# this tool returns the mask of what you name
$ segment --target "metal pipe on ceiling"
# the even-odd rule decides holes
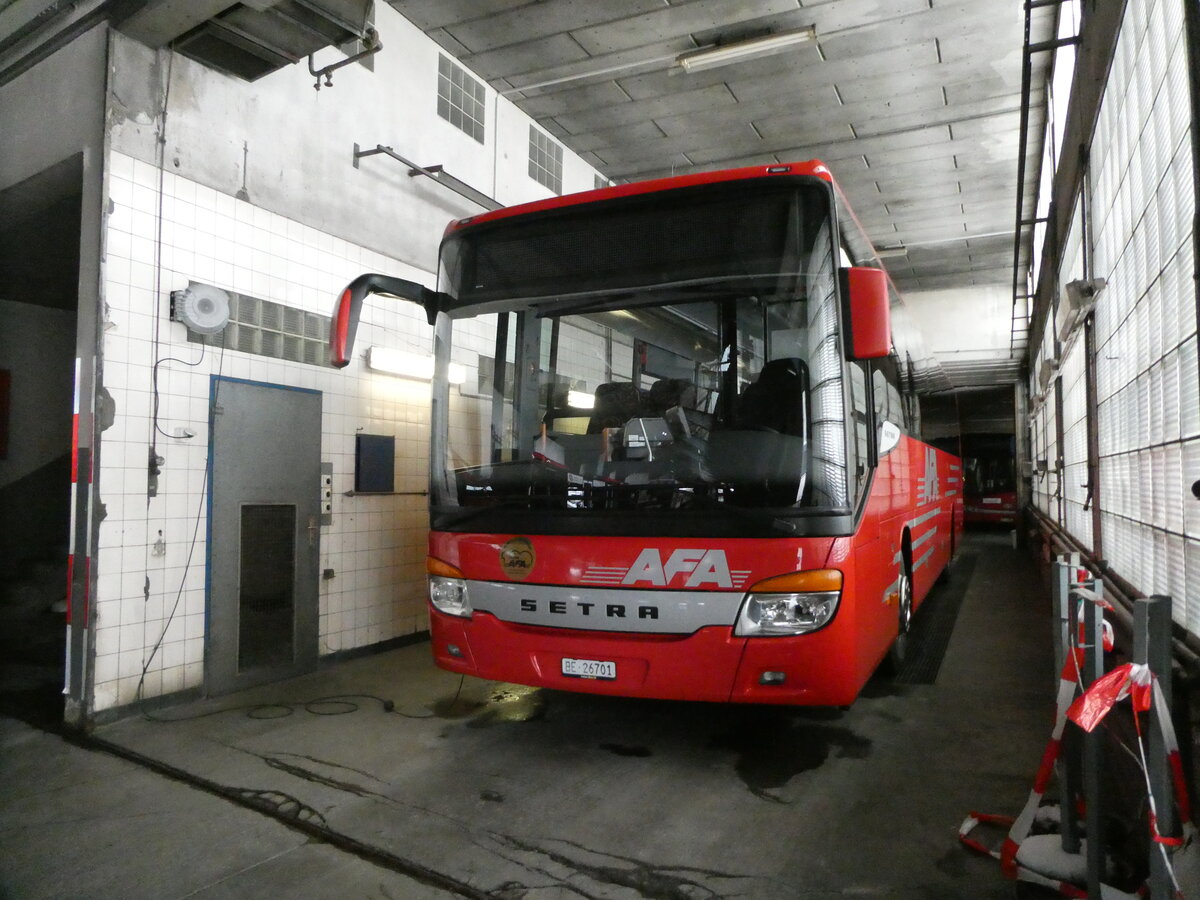
[[[1010,332],[1010,353],[1015,350],[1015,327],[1021,267],[1020,261],[1023,226],[1030,221],[1037,224],[1036,211],[1034,220],[1026,220],[1023,213],[1025,174],[1028,154],[1029,104],[1032,84],[1032,57],[1034,53],[1056,50],[1061,47],[1080,43],[1078,35],[1070,38],[1058,38],[1031,44],[1032,14],[1034,9],[1051,6],[1060,6],[1064,0],[1026,0],[1022,60],[1021,112],[1019,129],[1016,217],[1014,240],[1013,278],[1012,285],[1013,328]],[[1035,251],[1031,235],[1030,248],[1030,266]]]
[[[1014,322],[1020,270],[1020,260],[1023,214],[1025,170],[1026,165],[1029,116],[1029,104],[1031,84],[1031,57],[1029,51],[1033,4],[1039,0],[1026,0],[1022,54],[1022,78],[1020,120],[1019,127],[1016,214],[1016,221],[1014,233],[1013,283],[1012,290],[1013,296]],[[1015,346],[1015,326],[1010,333],[1010,354]]]

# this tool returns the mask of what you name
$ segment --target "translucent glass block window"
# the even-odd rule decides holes
[[[485,96],[484,85],[442,54],[439,59],[437,113],[441,117],[482,144],[485,136]]]
[[[555,193],[562,194],[562,147],[530,124],[529,131],[529,176]]]
[[[227,292],[230,299],[230,321],[223,330],[214,334],[198,334],[189,330],[186,338],[191,342],[205,344],[209,346],[319,366],[329,366],[328,349],[329,317],[234,292]]]

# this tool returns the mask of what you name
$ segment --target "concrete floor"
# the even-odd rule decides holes
[[[98,742],[146,765],[3,720],[0,747],[0,897],[320,897],[665,898],[1008,898],[1019,895],[994,861],[967,853],[955,837],[968,810],[1015,814],[1024,800],[1051,726],[1053,694],[1048,598],[1027,558],[1009,547],[1007,534],[976,534],[965,543],[950,590],[964,596],[952,637],[934,684],[874,682],[847,712],[749,708],[600,698],[460,679],[432,668],[424,644],[328,666],[310,675],[236,695],[123,720],[97,731]]]

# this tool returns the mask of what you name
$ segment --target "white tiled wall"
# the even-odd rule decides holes
[[[353,363],[341,371],[188,343],[183,325],[169,321],[169,294],[193,280],[330,316],[340,288],[363,271],[383,272],[433,285],[433,276],[113,151],[109,163],[104,292],[107,308],[103,345],[102,383],[112,397],[116,417],[101,438],[97,482],[107,515],[101,523],[97,555],[95,706],[100,710],[134,701],[145,668],[141,697],[202,685],[205,629],[205,480],[211,376],[217,375],[319,390],[323,394],[322,459],[334,465],[334,517],[321,533],[321,567],[335,569],[337,577],[321,582],[319,639],[321,654],[362,646],[425,629],[424,570],[429,424],[429,385],[367,371],[360,357],[371,344],[428,353],[432,332],[416,305],[384,300],[365,303]],[[359,430],[396,436],[396,495],[345,497],[353,486],[354,434]],[[152,371],[158,359],[159,428],[170,436],[186,428],[195,438],[157,437],[157,451],[164,459],[157,497],[147,496],[148,453],[154,439]]]

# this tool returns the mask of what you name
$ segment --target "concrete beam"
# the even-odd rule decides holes
[[[152,48],[159,48],[234,5],[233,0],[152,0],[120,24],[119,30],[134,39]]]

